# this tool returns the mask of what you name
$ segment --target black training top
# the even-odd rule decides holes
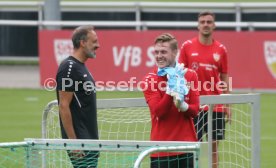
[[[84,64],[79,61],[75,58],[70,56],[64,60],[60,65],[57,74],[56,79],[57,85],[56,89],[58,102],[59,100],[59,96],[58,91],[62,90],[63,91],[74,92],[73,98],[70,104],[70,108],[71,112],[73,125],[76,135],[78,139],[98,139],[97,113],[96,108],[97,110],[96,103],[96,93],[95,82],[92,76]],[[62,138],[68,139],[62,124],[61,125]]]

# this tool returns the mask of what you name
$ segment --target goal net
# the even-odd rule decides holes
[[[97,100],[97,105],[98,109],[97,111],[99,134],[99,140],[121,140],[138,141],[140,140],[147,141],[149,140],[151,124],[150,119],[150,115],[148,109],[145,105],[144,101],[141,101],[141,99],[106,99],[102,100]],[[57,102],[56,100],[51,102],[47,105],[43,114],[42,125],[42,138],[52,139],[56,139],[61,138],[58,109]],[[119,165],[122,167],[129,167],[133,166],[134,160],[139,154],[136,150],[136,152],[119,151],[121,152],[101,152],[101,156],[99,162],[99,167],[115,167]],[[61,157],[56,157],[57,151],[52,151],[50,152],[46,152],[45,158],[48,159],[43,161],[46,167],[56,167],[56,165],[62,164],[62,167],[71,167],[71,163],[65,151],[59,151]],[[56,160],[54,162],[51,160]],[[48,162],[49,159],[51,162]]]
[[[132,99],[128,98],[123,99],[103,99],[97,100],[97,106],[98,108],[97,113],[98,121],[99,135],[100,139],[105,140],[149,140],[150,134],[151,123],[150,118],[150,114],[147,106],[142,98],[134,98]],[[45,109],[43,114],[42,125],[42,138],[53,139],[61,138],[57,101],[55,100],[47,105]]]
[[[212,164],[213,151],[212,146],[212,125],[216,122],[211,122],[213,112],[217,104],[230,104],[230,109],[232,113],[232,122],[225,125],[225,136],[223,140],[219,140],[219,143],[217,152],[219,156],[218,163],[219,167],[229,168],[233,167],[250,168],[260,168],[260,122],[259,117],[260,107],[258,94],[235,94],[233,95],[207,96],[200,96],[200,104],[208,108],[208,113],[201,111],[208,119],[208,127],[207,131],[209,136],[203,135],[200,143],[178,142],[154,142],[149,140],[151,126],[150,115],[147,105],[144,98],[126,99],[107,99],[97,100],[99,133],[100,139],[96,141],[66,140],[61,139],[58,110],[56,101],[50,102],[46,107],[43,114],[42,125],[42,139],[28,139],[23,145],[14,147],[13,144],[8,147],[0,143],[0,155],[8,155],[10,159],[6,159],[0,163],[0,167],[5,167],[4,165],[10,165],[12,160],[20,160],[17,165],[38,165],[38,167],[56,168],[73,167],[67,153],[70,150],[79,150],[100,151],[100,155],[97,167],[106,168],[112,167],[117,168],[134,167],[134,163],[141,167],[148,168],[150,163],[149,155],[160,150],[171,152],[180,151],[194,154],[194,166],[206,167],[211,168]],[[200,127],[198,130],[204,129]],[[207,148],[206,152],[203,148]],[[7,167],[15,167],[12,165]],[[22,164],[23,160],[26,163]],[[201,144],[207,144],[206,146]],[[15,156],[20,155],[20,157]],[[11,158],[16,157],[16,159]]]
[[[219,111],[217,104],[230,104],[229,108],[232,114],[231,123],[225,123],[224,139],[219,141],[218,150],[216,151],[218,155],[218,163],[213,163],[213,164],[217,164],[221,167],[239,167],[243,168],[250,167],[258,167],[259,163],[260,128],[259,113],[260,109],[259,102],[259,94],[234,94],[232,95],[208,96],[200,96],[200,102],[201,106],[208,107],[209,113],[205,113],[206,108],[202,108],[199,114],[206,115],[206,119],[211,118],[208,122],[209,127],[207,128],[208,135],[214,134],[211,128],[213,126],[221,124],[216,121],[210,122],[212,119],[212,111]],[[139,98],[135,99],[116,99],[100,100],[97,102],[99,107],[98,114],[98,119],[100,139],[105,140],[149,140],[150,130],[150,119],[148,107],[143,98]],[[58,122],[52,122],[53,118],[49,117],[43,120],[47,129],[43,132],[45,133],[44,138],[60,138],[58,134],[60,131]],[[201,142],[209,142],[209,150],[208,157],[206,162],[208,167],[212,167],[212,149],[212,136],[207,136],[205,133],[202,137]],[[50,108],[48,114],[50,116],[57,116],[58,111],[54,108]],[[202,125],[197,130],[203,130],[204,125]],[[116,156],[112,156],[112,158],[120,158],[116,153]],[[58,120],[58,117],[53,117],[57,120]],[[52,103],[56,106],[56,102]],[[126,155],[130,155],[128,152]]]
[[[200,103],[203,106],[199,113],[200,119],[201,120],[194,124],[204,123],[206,124],[196,125],[198,133],[204,131],[208,132],[202,136],[198,136],[201,142],[208,142],[208,160],[210,161],[214,158],[213,152],[217,154],[218,158],[216,163],[208,162],[208,168],[215,164],[219,167],[232,168],[230,167],[241,168],[249,168],[253,167],[260,168],[260,113],[259,94],[233,94],[231,95],[209,96],[201,96]],[[226,112],[226,107],[227,107],[231,113],[231,120],[226,123],[227,114],[220,111]],[[217,151],[213,151],[212,147],[214,142],[218,142]],[[225,117],[225,126],[221,123],[220,119]],[[225,129],[221,133],[220,129],[221,127]],[[213,140],[218,138],[219,140],[215,141]],[[207,123],[203,122],[207,119]],[[205,112],[207,108],[208,112]]]

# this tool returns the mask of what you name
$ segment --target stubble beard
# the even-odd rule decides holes
[[[95,59],[96,57],[96,53],[94,52],[88,52],[87,55],[88,58],[92,58]]]

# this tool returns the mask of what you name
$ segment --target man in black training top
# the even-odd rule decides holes
[[[59,110],[61,129],[63,139],[98,139],[97,115],[95,82],[92,76],[84,64],[89,58],[96,58],[96,51],[99,47],[98,38],[93,26],[80,26],[75,29],[72,36],[73,47],[74,47],[73,55],[65,59],[60,65],[56,76],[57,86],[57,97],[59,106]],[[97,167],[99,152],[97,151],[89,151],[73,150],[68,152],[68,154],[74,167],[77,168]]]

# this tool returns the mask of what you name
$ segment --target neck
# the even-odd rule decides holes
[[[204,45],[211,45],[213,42],[212,36],[210,35],[206,36],[202,35],[199,35],[199,42]]]
[[[176,62],[173,63],[167,67],[175,67],[176,66]]]
[[[79,52],[81,51],[75,50],[74,49],[73,56],[73,57],[77,59],[79,61],[83,63],[85,63],[87,59],[87,57],[83,56],[85,55]]]

